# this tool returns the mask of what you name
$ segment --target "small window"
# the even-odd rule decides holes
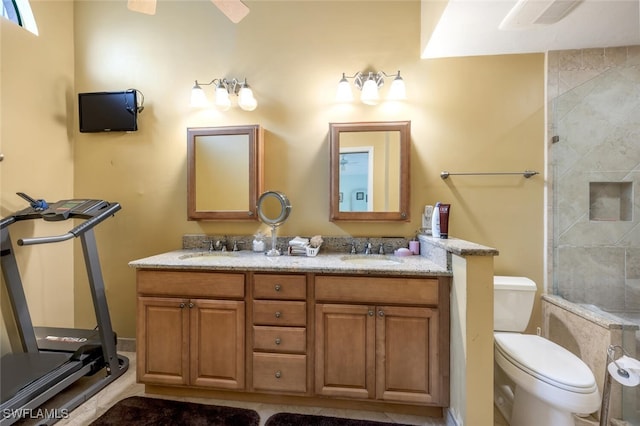
[[[28,0],[1,0],[2,12],[2,17],[6,18],[33,33],[33,34],[38,35],[38,29]]]

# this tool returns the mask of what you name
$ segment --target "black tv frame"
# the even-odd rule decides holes
[[[78,93],[79,129],[81,133],[112,132],[129,132],[138,130],[137,121],[137,115],[139,111],[138,103],[137,90],[132,89],[122,91],[106,92],[90,92]]]

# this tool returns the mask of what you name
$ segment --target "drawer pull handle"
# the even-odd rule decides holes
[[[280,311],[276,311],[275,313],[275,317],[277,318],[281,318],[282,315]]]
[[[274,288],[276,292],[279,292],[281,290],[281,286],[280,284],[276,284]]]
[[[280,338],[276,338],[275,340],[275,344],[278,345],[282,344],[281,343],[281,339]]]
[[[275,378],[277,379],[281,378],[281,370],[280,372],[279,370],[275,372]]]

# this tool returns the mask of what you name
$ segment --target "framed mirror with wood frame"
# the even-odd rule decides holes
[[[389,121],[381,122],[330,123],[330,221],[410,221],[410,121]]]
[[[189,220],[230,220],[234,221],[257,220],[257,199],[263,191],[263,131],[260,125],[244,125],[242,126],[210,127],[193,127],[187,129],[187,215]]]

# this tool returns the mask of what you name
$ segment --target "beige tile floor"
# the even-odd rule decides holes
[[[234,401],[197,398],[177,397],[172,399],[199,403],[230,406],[253,409],[260,414],[260,425],[262,426],[272,414],[285,411],[290,412],[362,419],[368,420],[426,426],[446,426],[446,420],[401,414],[339,409],[330,409],[318,407],[292,406]],[[136,354],[132,352],[120,352],[130,360],[130,366],[127,372],[111,384],[70,413],[68,419],[62,419],[57,425],[70,426],[87,425],[100,416],[119,400],[132,396],[145,396],[161,398],[167,398],[165,396],[146,394],[143,385],[136,383],[135,365]]]

